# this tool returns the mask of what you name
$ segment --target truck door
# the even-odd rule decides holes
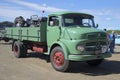
[[[49,47],[50,47],[50,46],[53,42],[58,40],[60,36],[60,27],[59,29],[60,25],[59,27],[59,21],[58,16],[53,16],[49,17],[49,18],[47,30],[47,43]]]

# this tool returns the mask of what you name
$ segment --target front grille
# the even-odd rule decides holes
[[[102,41],[98,41],[100,42],[92,42],[86,43],[85,50],[86,51],[92,51],[101,50],[102,45],[107,45],[107,43]]]
[[[89,39],[100,38],[106,38],[108,36],[106,34],[101,32],[102,33],[93,33],[87,34],[87,38]]]

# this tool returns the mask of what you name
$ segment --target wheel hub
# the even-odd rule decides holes
[[[17,56],[18,53],[18,46],[16,44],[14,47],[14,51]]]
[[[58,66],[62,66],[64,63],[64,54],[63,56],[62,52],[57,52],[55,53],[53,59],[54,57],[54,63]]]

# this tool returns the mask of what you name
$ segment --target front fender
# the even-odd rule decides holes
[[[69,51],[65,44],[59,41],[58,42],[54,42],[51,46],[49,50],[49,53],[51,53],[52,49],[56,47],[56,46],[60,46],[63,50],[65,57],[66,60],[68,60]]]

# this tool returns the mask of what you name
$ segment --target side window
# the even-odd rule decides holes
[[[59,26],[59,20],[57,16],[53,16],[49,18],[49,26],[53,27],[54,26]]]
[[[82,19],[82,23],[84,27],[85,26],[88,27],[86,26],[91,27],[92,25],[92,21],[89,19]]]

